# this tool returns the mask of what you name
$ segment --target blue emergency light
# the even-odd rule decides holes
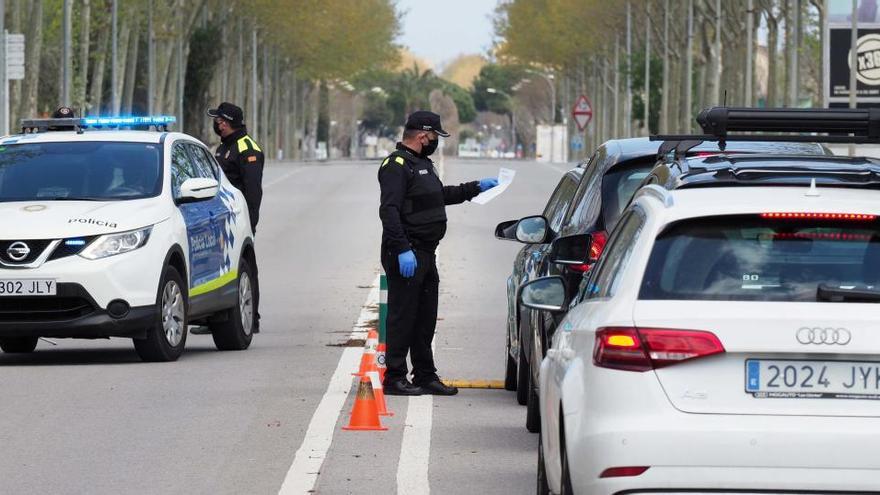
[[[22,133],[28,133],[52,131],[63,131],[74,130],[78,133],[82,133],[86,129],[124,128],[139,127],[154,127],[159,131],[167,131],[169,125],[176,122],[176,116],[157,115],[155,116],[120,116],[98,117],[22,119]]]
[[[87,126],[166,126],[176,122],[176,117],[170,116],[159,115],[157,116],[134,116],[94,117],[86,117],[81,119],[81,126]]]

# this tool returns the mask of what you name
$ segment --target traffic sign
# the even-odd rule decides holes
[[[576,123],[580,131],[583,131],[590,122],[593,116],[592,104],[586,95],[581,95],[577,100],[572,110],[572,116]]]
[[[15,33],[11,34],[7,33],[5,42],[6,46],[6,67],[7,79],[12,80],[17,80],[24,79],[25,51],[25,38],[23,34]]]

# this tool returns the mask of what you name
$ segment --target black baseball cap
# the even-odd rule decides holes
[[[450,137],[449,133],[442,129],[440,118],[438,114],[428,111],[416,111],[409,115],[406,122],[405,127],[407,129],[426,131],[432,131],[443,137]]]
[[[219,117],[229,121],[233,126],[240,127],[244,125],[243,116],[243,111],[240,107],[228,102],[223,102],[215,109],[207,109],[207,115],[214,118]]]

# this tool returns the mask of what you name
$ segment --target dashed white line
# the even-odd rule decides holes
[[[307,169],[306,167],[300,166],[292,170],[281,176],[263,185],[263,188],[266,189],[286,180],[292,176]]]
[[[332,443],[337,421],[352,387],[352,371],[356,370],[363,351],[361,347],[346,347],[341,356],[338,365],[322,398],[311,419],[304,439],[300,447],[279,491],[279,495],[302,495],[311,493],[314,488],[326,455]],[[349,337],[354,340],[366,337],[368,323],[377,317],[377,305],[379,301],[379,279],[377,275],[361,313]]]

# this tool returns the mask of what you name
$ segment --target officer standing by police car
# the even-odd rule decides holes
[[[381,192],[380,217],[383,227],[381,257],[388,281],[388,298],[386,372],[383,388],[387,395],[455,395],[459,391],[442,383],[436,373],[431,346],[436,326],[439,289],[439,281],[435,253],[440,241],[445,236],[447,220],[445,206],[462,203],[497,185],[497,179],[489,178],[453,186],[443,185],[429,156],[435,152],[439,142],[438,136],[450,136],[442,129],[439,115],[426,111],[416,111],[408,117],[402,140],[394,151],[382,162],[378,174]],[[407,379],[407,352],[411,359],[413,371],[412,384]]]
[[[222,140],[214,154],[229,181],[244,194],[247,205],[252,229],[256,233],[263,193],[262,182],[264,163],[264,155],[260,147],[248,134],[244,122],[243,110],[232,103],[223,102],[215,109],[207,109],[207,115],[213,118],[213,130]],[[256,262],[253,267],[255,283],[254,298],[254,309],[257,316],[257,322],[254,328],[254,333],[259,333],[259,288]]]

